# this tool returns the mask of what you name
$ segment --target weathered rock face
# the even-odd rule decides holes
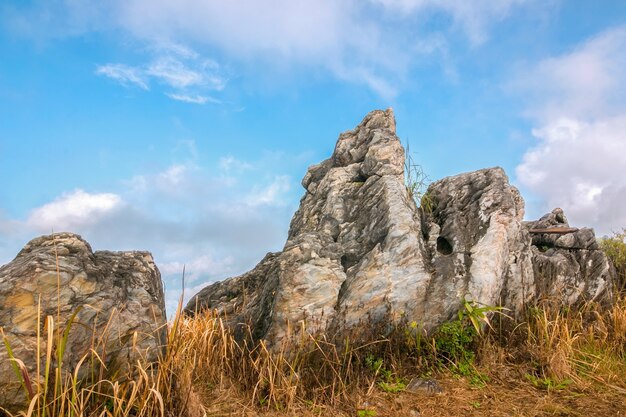
[[[421,228],[414,202],[409,199],[403,184],[404,151],[395,134],[395,122],[391,111],[369,114],[356,129],[341,135],[332,158],[310,168],[302,182],[307,191],[292,221],[287,242],[281,253],[270,254],[252,271],[239,277],[206,288],[189,302],[186,310],[192,313],[195,309],[216,308],[225,313],[232,324],[250,323],[254,337],[280,341],[288,331],[287,322],[296,325],[305,318],[309,331],[354,324],[367,319],[367,314],[379,318],[387,314],[390,307],[412,310],[418,308],[418,303],[406,295],[419,286],[419,281],[428,277],[421,254],[416,256],[416,251],[426,250],[420,240]]]
[[[518,312],[524,303],[534,294],[533,273],[531,259],[530,236],[522,224],[524,212],[524,202],[516,188],[510,185],[507,176],[501,168],[492,168],[445,178],[432,184],[427,193],[430,210],[425,210],[424,215],[432,265],[432,281],[427,292],[427,300],[423,314],[428,315],[436,314],[436,324],[448,318],[458,311],[458,300],[464,297],[480,303],[505,306]]]
[[[58,233],[53,235],[40,237],[30,241],[11,263],[0,267],[0,323],[16,357],[25,363],[31,379],[36,379],[38,310],[40,301],[42,365],[46,347],[43,323],[47,315],[53,317],[56,328],[64,329],[72,314],[78,311],[70,331],[62,367],[71,372],[95,341],[95,348],[104,358],[110,375],[128,370],[128,364],[136,364],[137,360],[154,361],[165,343],[166,322],[163,290],[159,272],[149,252],[117,252],[99,251],[94,253],[88,243],[79,236],[69,233]],[[3,344],[0,348],[0,404],[11,411],[21,410],[26,403],[26,396],[18,383]],[[60,306],[60,323],[58,319],[58,306]],[[88,370],[85,365],[82,371]]]
[[[613,273],[609,260],[603,251],[599,247],[593,230],[588,228],[574,229],[570,228],[566,217],[562,210],[557,208],[537,221],[525,223],[526,228],[533,234],[532,243],[533,263],[537,297],[548,297],[563,301],[566,305],[573,305],[589,301],[605,301],[610,299],[612,289]]]
[[[536,258],[528,229],[523,225],[524,201],[500,167],[445,178],[432,184],[427,193],[427,204],[420,210],[409,196],[404,181],[404,150],[395,133],[395,121],[391,110],[369,113],[356,129],[341,134],[331,158],[309,168],[302,182],[306,192],[291,223],[287,242],[282,252],[269,254],[250,272],[205,288],[188,303],[186,312],[191,314],[200,309],[215,309],[224,314],[228,322],[239,332],[243,331],[241,324],[250,324],[253,338],[278,342],[303,322],[311,333],[320,330],[341,336],[354,329],[389,324],[401,319],[418,322],[428,330],[453,317],[459,311],[463,298],[490,305],[502,305],[519,312],[525,302],[546,293],[545,280],[539,279],[536,284],[532,260]],[[605,288],[605,281],[598,283],[598,288]]]

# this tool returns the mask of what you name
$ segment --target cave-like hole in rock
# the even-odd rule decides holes
[[[357,183],[364,183],[366,182],[368,177],[364,175],[361,173],[359,173],[359,175],[357,177],[353,178],[352,182]]]
[[[451,244],[446,238],[439,236],[437,239],[436,243],[437,249],[438,252],[444,255],[448,255],[452,253],[453,252],[453,248]]]
[[[353,255],[348,254],[344,254],[340,259],[342,267],[343,267],[345,273],[346,272],[347,274],[348,269],[358,263],[358,258],[357,258]]]

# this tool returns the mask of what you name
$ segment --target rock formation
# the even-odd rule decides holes
[[[432,184],[427,191],[422,208],[418,208],[408,193],[404,181],[404,150],[395,133],[395,120],[391,110],[371,112],[355,129],[341,134],[331,158],[309,168],[302,182],[306,192],[291,223],[287,241],[282,252],[268,254],[251,272],[206,287],[190,301],[186,308],[188,315],[204,309],[218,310],[241,338],[248,324],[254,338],[276,343],[304,322],[308,331],[344,335],[351,330],[391,324],[399,320],[416,321],[428,330],[455,316],[465,299],[489,305],[502,305],[518,313],[526,302],[545,295],[560,295],[565,303],[577,302],[583,297],[597,298],[607,295],[608,275],[598,279],[598,271],[580,268],[573,276],[572,264],[555,257],[545,262],[549,267],[538,266],[549,253],[541,253],[533,246],[530,230],[523,222],[524,201],[500,167],[445,178]],[[574,294],[553,292],[551,282],[584,282],[584,289]],[[588,242],[586,233],[560,239],[569,242]],[[555,268],[560,271],[546,279],[545,268]],[[589,256],[581,254],[575,261],[579,264]],[[590,256],[605,256],[601,252]]]
[[[429,242],[432,279],[428,287],[423,314],[428,317],[436,314],[433,324],[439,324],[458,312],[458,300],[464,298],[489,305],[501,305],[518,312],[534,293],[533,271],[531,262],[530,235],[522,224],[524,212],[524,202],[517,189],[509,184],[507,176],[501,168],[492,168],[445,178],[432,184],[427,191],[428,209],[423,211],[423,218],[426,225],[425,234]]]
[[[163,290],[159,272],[149,252],[118,252],[98,251],[94,253],[88,243],[79,236],[69,233],[58,233],[37,238],[29,242],[11,263],[0,267],[0,324],[16,357],[25,363],[31,380],[39,379],[43,384],[43,377],[36,376],[38,317],[41,317],[40,330],[42,336],[39,340],[42,370],[45,356],[47,330],[43,324],[48,316],[53,317],[55,329],[64,330],[71,316],[77,312],[69,333],[62,365],[64,369],[73,372],[78,363],[93,345],[106,363],[108,376],[127,371],[139,360],[148,362],[156,359],[165,342],[166,322]],[[28,401],[8,360],[5,346],[0,346],[0,405],[11,411],[23,410]],[[87,374],[88,366],[84,363],[78,376]]]
[[[606,301],[610,298],[613,280],[613,272],[609,261],[604,252],[600,249],[592,229],[586,228],[576,229],[570,228],[566,217],[561,209],[557,208],[536,221],[525,223],[526,228],[532,233],[533,270],[537,296],[549,297],[558,299],[567,305],[573,305],[587,301]]]

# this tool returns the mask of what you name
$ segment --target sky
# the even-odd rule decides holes
[[[526,219],[535,219],[557,207],[563,208],[573,226],[590,226],[601,236],[626,227],[626,12],[625,1],[507,0],[255,0],[216,1],[212,0],[63,0],[7,1],[0,2],[0,265],[9,262],[32,237],[67,230],[81,234],[95,250],[151,250],[164,279],[168,309],[171,313],[181,293],[183,265],[185,269],[185,299],[208,283],[250,270],[267,252],[283,248],[290,221],[304,192],[299,182],[309,166],[330,157],[339,133],[354,128],[371,109],[394,108],[398,135],[432,180],[485,167],[502,166],[526,200]]]

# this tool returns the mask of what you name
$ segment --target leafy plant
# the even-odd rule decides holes
[[[363,410],[357,410],[357,416],[360,417],[375,417],[377,414],[375,410],[365,409],[361,409]]]
[[[392,372],[386,369],[383,365],[383,358],[378,358],[371,354],[368,354],[365,359],[365,364],[368,369],[373,373],[375,377],[380,376],[385,382],[391,378]]]
[[[383,359],[375,357],[374,355],[368,354],[365,359],[365,365],[374,375],[374,380],[380,379],[377,385],[383,391],[389,393],[397,393],[403,391],[406,387],[406,381],[401,378],[394,376],[392,371],[387,369],[383,365]]]
[[[472,324],[478,335],[483,335],[483,323],[488,326],[491,327],[490,321],[487,313],[497,312],[495,313],[505,314],[501,311],[509,309],[499,306],[491,306],[469,300],[463,299],[463,308],[458,312],[458,317],[461,322],[466,319]]]
[[[599,240],[600,246],[612,262],[617,272],[617,289],[620,291],[626,291],[626,227],[621,232],[615,233],[610,237],[606,237]]]
[[[557,380],[549,377],[538,377],[534,375],[530,374],[525,374],[525,377],[535,388],[549,390],[562,390],[566,388],[574,382],[570,379]]]
[[[394,382],[388,382],[382,381],[378,383],[379,388],[383,391],[389,393],[397,393],[405,390],[407,385],[403,380],[399,379],[398,379]]]
[[[501,312],[504,308],[484,305],[463,299],[462,304],[463,308],[459,311],[457,319],[443,324],[436,331],[433,341],[436,356],[440,365],[447,367],[456,375],[468,378],[471,385],[483,388],[489,380],[488,376],[478,371],[474,363],[476,343],[477,338],[484,335],[483,324],[490,326],[488,312]]]

